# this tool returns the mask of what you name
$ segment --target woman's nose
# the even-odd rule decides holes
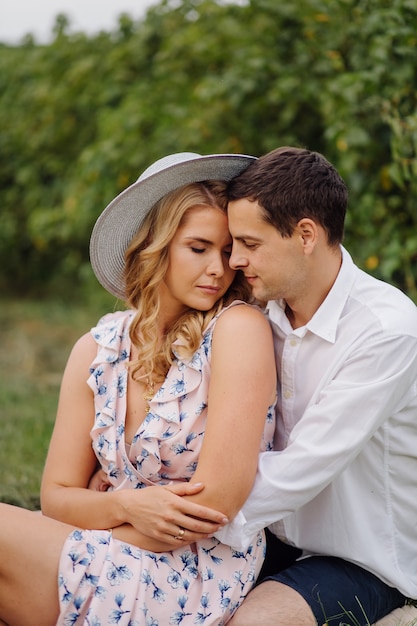
[[[207,273],[210,275],[214,275],[219,276],[223,275],[224,271],[225,271],[224,264],[224,260],[221,255],[217,255],[213,256],[209,265],[207,269]]]

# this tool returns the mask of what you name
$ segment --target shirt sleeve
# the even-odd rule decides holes
[[[258,530],[284,518],[312,500],[346,468],[365,447],[376,431],[381,427],[395,428],[395,416],[413,405],[416,411],[417,339],[411,336],[395,336],[375,331],[367,337],[362,336],[353,349],[335,369],[332,377],[323,384],[290,434],[287,447],[281,451],[261,453],[254,487],[247,501],[236,518],[216,535],[222,542],[242,549]]]

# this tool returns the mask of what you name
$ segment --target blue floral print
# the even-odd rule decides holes
[[[121,626],[194,626],[200,624],[207,626],[224,626],[254,584],[264,556],[265,540],[262,532],[255,536],[247,551],[237,551],[212,538],[165,553],[155,553],[115,540],[109,531],[74,530],[68,537],[61,553],[59,579],[60,614],[57,626],[105,626],[112,623]],[[126,394],[128,381],[126,365],[130,355],[129,327],[134,312],[127,311],[107,315],[91,332],[99,348],[88,381],[95,398],[95,422],[91,433],[93,448],[114,489],[129,488],[139,489],[154,484],[163,484],[190,480],[196,468],[205,430],[210,369],[212,334],[218,316],[212,320],[195,354],[188,361],[177,356],[163,384],[150,402],[150,410],[128,448],[125,441]],[[275,424],[274,407],[270,407],[266,419],[261,451],[271,449]]]

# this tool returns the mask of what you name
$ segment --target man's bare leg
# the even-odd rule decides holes
[[[292,624],[299,626],[317,626],[316,620],[308,604],[300,594],[290,587],[281,583],[273,581],[266,581],[255,588],[249,594],[228,624],[232,626],[288,626]]]
[[[59,614],[58,591],[58,567],[62,546],[73,527],[24,509],[0,503],[0,624],[9,624],[13,626],[55,626]]]

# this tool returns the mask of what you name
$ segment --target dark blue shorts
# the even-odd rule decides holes
[[[406,598],[397,590],[387,585],[374,575],[356,565],[335,557],[315,556],[295,561],[300,551],[287,546],[268,533],[267,559],[258,581],[273,580],[289,586],[299,593],[310,606],[319,625],[337,626],[341,624],[349,626],[367,626],[377,621],[395,609],[405,604]],[[280,550],[284,551],[285,569],[276,568],[273,574],[273,562],[281,563]],[[291,550],[294,558],[291,565]]]

